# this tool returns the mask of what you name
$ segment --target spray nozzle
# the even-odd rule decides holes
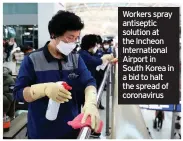
[[[68,90],[72,90],[72,87],[70,86],[65,82],[62,83],[62,84],[65,89]]]

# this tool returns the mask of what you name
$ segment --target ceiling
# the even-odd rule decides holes
[[[80,16],[85,25],[85,27],[83,31],[81,36],[87,34],[92,34],[90,33],[98,34],[104,36],[116,36],[118,33],[118,7],[161,7],[165,6],[164,7],[178,6],[174,4],[162,4],[150,3],[152,4],[146,3],[141,4],[139,3],[66,3],[65,6],[66,6],[66,10],[73,12],[77,15]]]

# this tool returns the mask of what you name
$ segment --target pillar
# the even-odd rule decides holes
[[[46,42],[50,40],[50,37],[48,29],[48,23],[51,19],[53,15],[57,13],[58,10],[65,10],[65,4],[63,3],[38,3],[38,48],[40,48],[44,46]]]

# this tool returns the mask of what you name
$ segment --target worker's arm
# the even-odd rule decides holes
[[[78,63],[78,67],[80,78],[79,76],[81,84],[82,85],[86,88],[88,86],[92,86],[96,87],[96,82],[95,78],[91,75],[91,73],[87,68],[82,57],[80,56],[79,55]]]
[[[81,56],[84,61],[85,62],[89,65],[95,67],[96,67],[102,64],[103,63],[101,58],[94,56],[93,56],[89,54],[81,53]]]
[[[38,100],[32,96],[31,90],[31,86],[36,83],[36,76],[34,68],[34,66],[30,57],[29,56],[25,56],[23,62],[22,60],[21,66],[19,70],[19,73],[17,77],[14,89],[14,97],[17,101],[26,102],[32,102],[36,100]]]
[[[99,112],[97,106],[97,91],[95,87],[93,86],[88,86],[87,88],[86,86],[85,93],[85,103],[83,108],[82,111],[84,114],[82,121],[82,123],[85,123],[88,117],[90,116],[91,118],[91,127],[94,131],[95,129],[95,133],[99,128],[100,123],[100,119]]]
[[[113,62],[114,58],[115,59],[113,55],[111,54],[104,54],[101,58],[103,63],[109,62]]]
[[[25,89],[24,87],[23,94],[24,100],[27,102],[32,102],[36,100],[32,98],[30,91],[30,87],[26,87]]]
[[[86,123],[85,122],[89,115],[91,118],[91,126],[96,132],[99,128],[100,118],[99,113],[97,107],[97,95],[96,84],[95,80],[91,75],[90,71],[87,68],[82,58],[79,58],[78,68],[79,68],[81,82],[82,82],[81,84],[85,86],[85,103],[82,111],[84,114],[82,121],[82,123]]]
[[[58,84],[53,82],[36,84],[36,77],[33,64],[31,60],[28,56],[26,56],[22,63],[20,68],[19,75],[18,75],[14,90],[14,96],[17,101],[19,101],[32,102],[41,98],[47,96],[53,100],[59,103],[64,103],[69,101],[69,99],[72,99],[71,94],[70,92],[65,89],[65,88]]]
[[[111,54],[105,54],[100,58],[95,56],[89,55],[83,54],[85,55],[82,55],[83,60],[89,65],[95,67],[96,67],[103,64],[107,62],[112,62],[112,63],[117,61],[117,58],[113,58],[115,57]]]
[[[36,77],[33,64],[29,56],[25,56],[23,62],[22,60],[21,66],[19,70],[19,73],[17,77],[15,85],[13,95],[14,93],[14,97],[17,101],[26,102],[30,102],[35,101],[31,98],[30,91],[30,86],[33,84],[35,84]]]
[[[96,79],[92,76],[90,72],[87,68],[82,58],[79,55],[78,67],[80,75],[80,79],[81,85],[83,85],[85,88],[85,100],[86,102],[89,98],[88,99],[89,95],[91,95],[94,97],[92,98],[95,102],[95,103],[97,102],[96,99],[97,92],[96,87]]]

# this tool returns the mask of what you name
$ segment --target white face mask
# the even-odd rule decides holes
[[[16,61],[22,61],[24,58],[24,53],[22,52],[15,52],[14,54]]]
[[[109,45],[104,45],[104,48],[107,49],[109,48]]]
[[[67,56],[71,53],[76,46],[76,44],[74,43],[66,43],[62,41],[61,40],[57,46],[56,45],[57,48],[60,52],[61,53]]]
[[[94,46],[92,53],[95,54],[98,49],[97,45],[95,48]]]
[[[100,48],[100,44],[98,44],[97,47]]]
[[[9,42],[9,44],[10,46],[14,44],[13,42]]]

